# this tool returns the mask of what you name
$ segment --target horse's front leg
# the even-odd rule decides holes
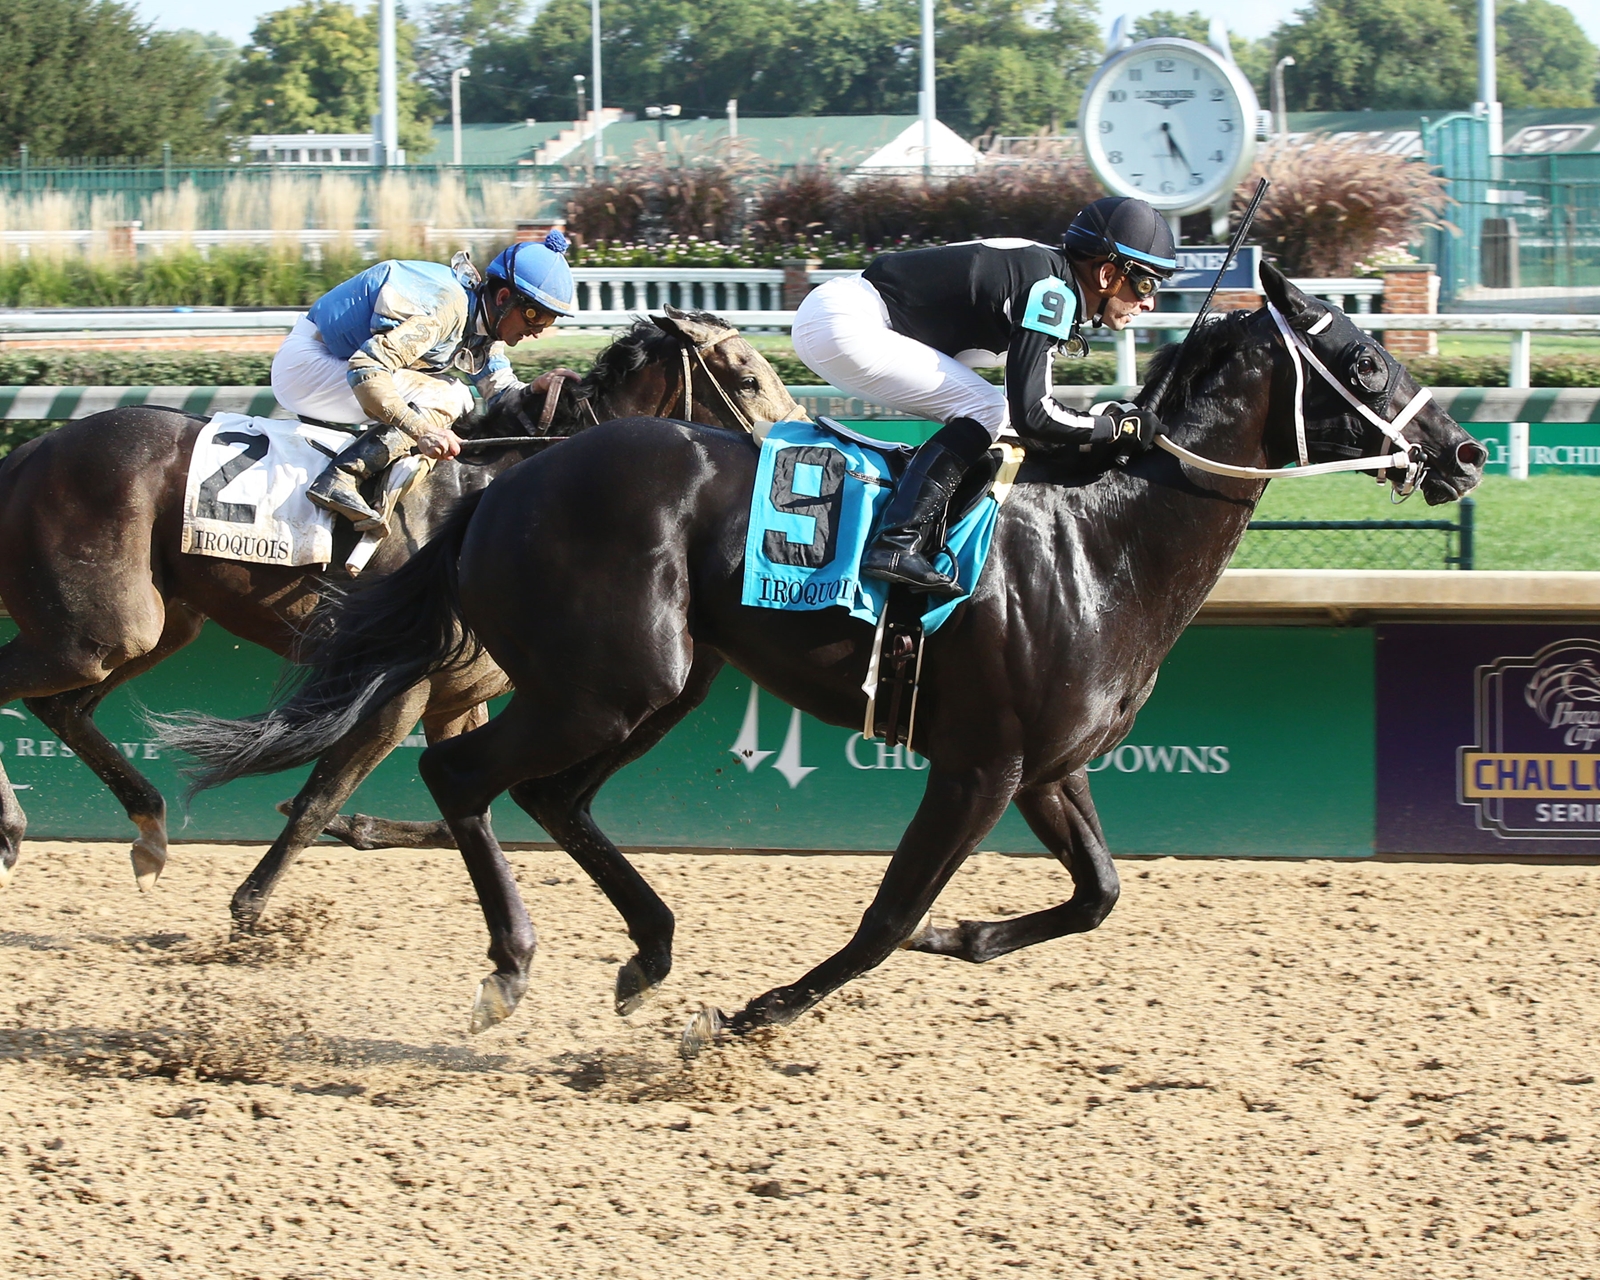
[[[1014,760],[954,771],[931,765],[924,797],[892,858],[879,889],[850,942],[795,983],[769,991],[730,1017],[708,1008],[701,1011],[683,1033],[682,1053],[691,1058],[722,1029],[741,1035],[762,1027],[785,1025],[849,981],[874,968],[911,938],[943,887],[999,819],[1014,794],[1019,767]]]
[[[955,926],[927,926],[911,945],[911,949],[952,956],[979,963],[1034,944],[1065,935],[1093,930],[1105,919],[1117,901],[1120,890],[1118,875],[1091,799],[1086,772],[1079,770],[1062,782],[1031,787],[1019,792],[1014,801],[1035,834],[1067,868],[1074,882],[1074,895],[1060,906],[997,922],[961,921]]]

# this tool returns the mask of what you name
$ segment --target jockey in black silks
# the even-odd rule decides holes
[[[1177,268],[1174,243],[1167,221],[1144,200],[1108,196],[1085,207],[1072,221],[1060,249],[1023,239],[994,239],[879,255],[862,273],[834,279],[807,295],[796,316],[792,334],[796,353],[811,369],[842,390],[945,425],[915,452],[885,511],[882,531],[863,559],[862,573],[948,599],[963,590],[931,563],[939,548],[925,545],[963,475],[1008,427],[1026,443],[1080,453],[1099,463],[1149,449],[1162,426],[1153,414],[1122,401],[1092,415],[1065,409],[1052,396],[1051,361],[1055,354],[1087,355],[1083,323],[1121,331],[1137,313],[1153,310],[1156,290]],[[973,372],[974,365],[1005,363],[1005,387],[994,386]]]
[[[470,390],[452,375],[459,370],[471,379],[488,405],[523,388],[512,372],[506,348],[544,333],[558,317],[576,314],[575,286],[565,257],[568,241],[555,229],[540,242],[518,242],[501,251],[481,278],[464,251],[449,264],[389,259],[372,266],[318,298],[274,356],[271,379],[277,401],[301,418],[336,424],[374,423],[340,453],[307,490],[310,501],[355,522],[358,531],[376,526],[382,518],[363,497],[358,486],[413,450],[434,459],[456,457],[462,444],[451,427],[474,407]],[[557,368],[534,380],[534,390],[545,390],[554,376],[579,377],[574,371]]]

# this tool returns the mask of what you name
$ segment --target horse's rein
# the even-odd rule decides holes
[[[1299,465],[1291,468],[1258,468],[1225,464],[1200,457],[1164,435],[1157,436],[1156,445],[1196,468],[1208,473],[1245,479],[1271,479],[1305,477],[1346,472],[1404,470],[1405,477],[1393,485],[1402,498],[1413,492],[1427,466],[1420,447],[1405,439],[1404,429],[1431,398],[1431,391],[1421,387],[1392,420],[1385,420],[1351,393],[1321,361],[1302,337],[1294,331],[1277,307],[1270,302],[1266,305],[1285,343],[1295,371],[1294,418]],[[1322,379],[1397,446],[1396,453],[1313,464],[1309,462],[1304,413],[1305,376],[1302,361],[1309,363]],[[1333,319],[1330,311],[1310,329],[1313,334],[1321,331]]]

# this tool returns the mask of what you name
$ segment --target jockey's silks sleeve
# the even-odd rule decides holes
[[[412,316],[399,324],[374,334],[350,356],[348,380],[357,401],[365,412],[376,420],[396,427],[415,438],[433,425],[427,417],[411,407],[400,393],[393,376],[398,370],[414,368],[422,364],[422,355],[439,344],[442,336],[440,317],[434,313],[423,313]]]
[[[1099,440],[1094,433],[1098,422],[1094,416],[1064,408],[1053,397],[1052,360],[1057,342],[1047,334],[1019,326],[1014,332],[1007,352],[1005,386],[1011,426],[1024,441],[1032,440],[1053,445],[1075,445],[1084,451]]]

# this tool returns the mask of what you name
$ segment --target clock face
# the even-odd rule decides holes
[[[1114,56],[1104,64],[1086,92],[1080,122],[1087,159],[1098,177],[1116,194],[1138,196],[1166,212],[1185,212],[1212,206],[1243,177],[1254,157],[1256,103],[1252,91],[1234,66],[1212,50],[1187,41],[1162,39],[1143,42]]]

